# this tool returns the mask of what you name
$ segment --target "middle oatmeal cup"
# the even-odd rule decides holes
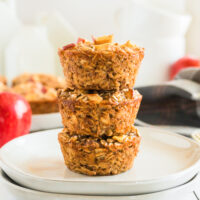
[[[76,90],[66,89],[64,90],[58,90],[58,101],[60,112],[62,116],[63,125],[67,131],[73,134],[88,135],[92,136],[97,137],[104,135],[109,136],[118,135],[122,135],[125,133],[130,131],[138,112],[142,98],[138,91],[130,89],[128,89],[121,91],[100,91]]]

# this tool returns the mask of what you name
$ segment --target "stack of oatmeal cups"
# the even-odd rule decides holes
[[[137,155],[141,138],[137,130],[133,125],[141,103],[142,97],[139,92],[133,89],[137,73],[142,60],[144,56],[144,50],[130,43],[129,41],[121,45],[112,42],[112,35],[97,38],[93,38],[93,43],[79,38],[76,44],[73,43],[65,46],[59,50],[59,54],[65,77],[66,77],[66,89],[62,89],[58,91],[58,97],[59,107],[64,127],[61,133],[59,133],[58,138],[64,158],[66,164],[69,169],[75,172],[90,175],[111,175],[120,173],[128,170],[132,167],[134,159]]]

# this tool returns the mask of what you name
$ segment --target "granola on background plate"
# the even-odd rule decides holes
[[[23,96],[30,104],[32,111],[33,114],[40,114],[49,113],[58,112],[57,97],[57,90],[54,88],[49,87],[45,86],[38,82],[29,82],[27,83],[23,83],[13,86],[12,91]]]

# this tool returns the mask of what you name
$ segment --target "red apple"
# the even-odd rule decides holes
[[[200,67],[200,61],[199,59],[187,56],[186,56],[182,58],[181,58],[172,65],[170,67],[170,74],[169,72],[170,79],[173,79],[180,70],[191,67]]]
[[[67,49],[75,47],[77,45],[74,43],[70,43],[70,44],[63,46],[63,50],[67,50]]]
[[[0,93],[0,147],[9,141],[19,136],[25,135],[29,132],[31,124],[31,118],[32,114],[30,106],[26,100],[21,96],[17,94],[6,92],[2,92],[4,93]]]
[[[85,41],[86,40],[82,38],[78,38],[77,43],[81,43],[80,42],[84,43]]]

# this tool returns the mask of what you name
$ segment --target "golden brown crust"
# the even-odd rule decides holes
[[[40,114],[57,112],[59,111],[57,103],[57,89],[59,88],[63,88],[65,85],[65,80],[59,77],[53,76],[54,75],[42,74],[31,74],[25,73],[15,78],[12,83],[13,87],[12,86],[12,91],[21,95],[25,97],[25,98],[30,104],[32,109],[32,113],[35,114]]]
[[[40,101],[36,102],[29,102],[32,110],[32,114],[41,114],[52,113],[59,112],[59,110],[58,105],[56,100],[54,101],[44,101],[38,102]]]
[[[9,92],[10,90],[11,89],[7,87],[4,83],[0,82],[0,92]]]
[[[93,38],[93,42],[89,42],[79,38],[77,44],[72,43],[65,46],[58,51],[66,80],[66,89],[62,89],[58,90],[58,102],[63,124],[65,128],[59,133],[58,138],[65,162],[66,166],[72,171],[92,176],[99,175],[111,175],[121,173],[130,169],[137,154],[141,138],[138,133],[137,129],[133,127],[134,121],[138,112],[142,98],[138,91],[134,91],[133,88],[138,70],[144,55],[144,49],[131,44],[129,41],[122,45],[112,42],[113,37],[110,35],[96,38]]]
[[[53,101],[57,99],[57,91],[56,89],[45,86],[39,83],[25,83],[23,84],[19,84],[13,87],[13,91],[25,97],[26,100],[31,102],[46,101]]]
[[[81,91],[77,90],[73,91],[69,90],[60,90],[58,93],[58,102],[60,110],[62,116],[63,124],[67,131],[73,134],[76,133],[82,135],[91,135],[95,137],[106,135],[110,136],[114,135],[121,135],[125,133],[130,131],[138,112],[142,97],[138,91],[129,90],[121,91],[93,91],[93,94],[89,94],[89,91]]]
[[[47,113],[58,112],[59,111],[57,103],[57,91],[56,89],[45,86],[37,82],[29,82],[27,83],[23,83],[15,85],[12,89],[12,91],[23,96],[30,104],[32,109],[32,113],[35,114],[42,114]]]
[[[114,138],[96,138],[92,137],[75,135],[71,136],[64,130],[60,133],[59,132],[58,138],[64,158],[66,166],[71,170],[75,172],[84,174],[92,176],[97,175],[109,175],[118,174],[124,172],[128,170],[132,167],[134,160],[138,152],[140,141],[141,139],[138,133],[136,128],[132,133],[125,134],[123,137],[123,140],[117,140],[113,137]]]
[[[6,78],[0,75],[0,83],[4,83],[2,84],[7,85],[7,81]]]
[[[132,89],[134,85],[137,72],[144,55],[144,49],[131,44],[128,41],[126,44],[120,45],[116,43],[103,43],[106,42],[110,42],[110,39],[105,37],[100,39],[94,39],[94,43],[88,42],[80,42],[75,45],[70,44],[59,50],[59,54],[61,63],[63,68],[64,75],[66,76],[66,81],[67,87],[72,88],[82,89],[89,90],[104,90],[123,89],[128,88]]]
[[[45,86],[58,89],[59,88],[64,88],[65,86],[65,80],[63,78],[54,76],[53,75],[45,74],[33,74],[26,73],[22,74],[17,77],[12,81],[12,85],[15,86],[19,84],[30,83],[36,83],[36,82],[40,83]]]

